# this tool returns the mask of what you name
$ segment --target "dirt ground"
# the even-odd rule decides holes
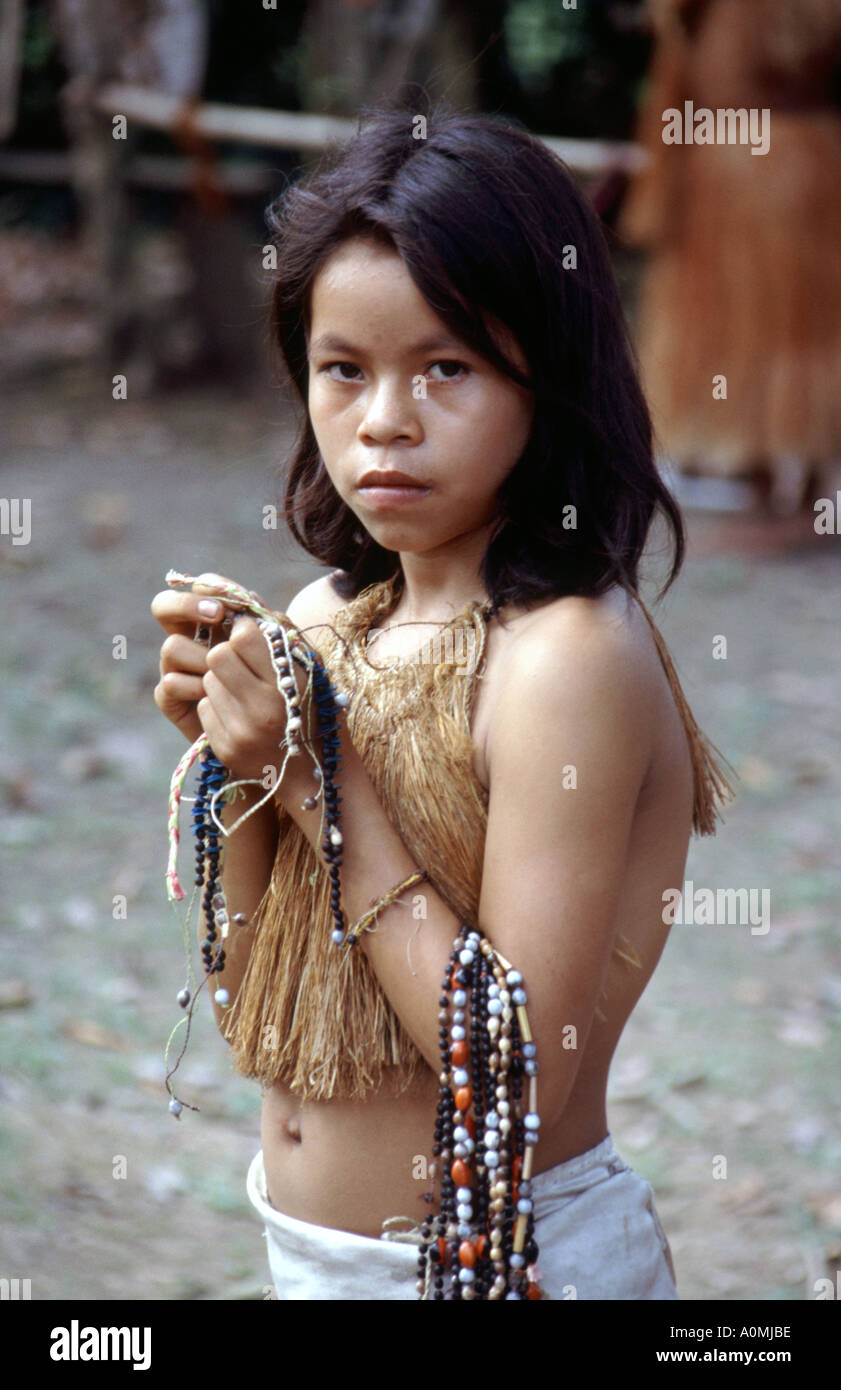
[[[166,1037],[182,1015],[174,999],[184,975],[179,923],[164,894],[166,788],[183,743],[153,707],[159,633],[148,607],[168,568],[229,573],[281,607],[320,570],[282,532],[263,529],[263,505],[276,499],[274,472],[290,440],[291,421],[280,391],[249,400],[212,389],[115,403],[109,382],[67,370],[4,388],[3,497],[31,499],[31,540],[25,545],[0,535],[4,693],[2,705],[3,978],[0,982],[2,1171],[0,1276],[31,1279],[32,1299],[260,1299],[269,1281],[260,1227],[245,1194],[246,1166],[259,1144],[259,1089],[233,1074],[208,1009],[201,1012],[180,1077],[180,1092],[202,1108],[176,1122],[167,1110],[163,1060]],[[675,925],[658,970],[622,1038],[612,1073],[608,1121],[619,1150],[653,1184],[684,1300],[809,1300],[841,1267],[841,925],[838,907],[841,536],[816,537],[808,524],[770,531],[730,515],[689,511],[690,554],[678,583],[656,613],[699,723],[741,773],[739,795],[715,839],[693,839],[685,877],[698,886],[770,890],[770,928]],[[727,660],[712,659],[714,637],[727,636]]]

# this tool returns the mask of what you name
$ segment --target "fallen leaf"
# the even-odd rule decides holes
[[[706,1084],[709,1079],[708,1072],[704,1069],[693,1069],[679,1076],[673,1078],[670,1084],[672,1089],[687,1089]]]
[[[5,779],[3,785],[3,791],[7,802],[10,808],[15,809],[29,810],[38,809],[38,798],[32,794],[37,785],[37,777],[31,769],[22,767]]]
[[[762,790],[774,786],[779,779],[779,775],[774,767],[766,761],[754,755],[750,755],[744,758],[739,765],[737,770],[743,785],[751,789]]]
[[[841,1231],[841,1197],[836,1193],[813,1193],[805,1195],[806,1204],[822,1225],[828,1229],[835,1231]]]
[[[24,1006],[28,1005],[34,1001],[34,995],[26,982],[15,980],[0,982],[0,1008],[8,1008]]]
[[[127,1045],[122,1038],[96,1022],[88,1020],[67,1020],[62,1026],[62,1033],[73,1041],[97,1048],[123,1051],[127,1049]]]
[[[757,1006],[763,1004],[766,1000],[768,991],[765,983],[758,979],[747,977],[741,977],[735,983],[731,993],[734,1001],[747,1006]]]
[[[717,1182],[715,1186],[719,1200],[722,1206],[729,1209],[741,1209],[756,1203],[758,1199],[765,1198],[768,1194],[766,1182],[761,1174],[749,1175],[737,1180],[731,1179]]]
[[[94,748],[79,747],[68,750],[59,761],[59,771],[69,780],[75,782],[81,782],[102,776],[108,771],[108,763],[100,751]]]

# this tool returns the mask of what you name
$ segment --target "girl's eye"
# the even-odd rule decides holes
[[[424,374],[434,381],[457,381],[471,370],[460,361],[451,361],[447,358],[440,361],[434,361]],[[359,373],[360,368],[350,361],[328,361],[320,370],[327,374],[333,381],[357,381],[350,373]],[[442,374],[437,377],[432,377],[431,373],[436,367],[441,368]],[[339,372],[338,378],[334,373],[337,367]]]
[[[426,374],[434,381],[448,381],[457,379],[461,374],[466,374],[469,370],[465,365],[457,361],[451,360],[442,360],[432,363]],[[436,377],[432,375],[436,368],[440,369],[441,375]]]
[[[334,362],[327,364],[319,370],[331,376],[331,379],[338,381],[350,381],[356,379],[350,374],[359,372],[359,368],[349,362]]]

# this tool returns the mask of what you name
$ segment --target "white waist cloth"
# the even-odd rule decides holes
[[[655,1208],[652,1186],[619,1156],[609,1133],[597,1146],[531,1178],[541,1288],[552,1298],[599,1300],[679,1300],[670,1248]],[[421,1228],[406,1219],[376,1238],[305,1222],[279,1212],[268,1201],[262,1149],[248,1167],[247,1195],[265,1224],[268,1260],[278,1300],[344,1301],[349,1300],[417,1300],[417,1271]]]

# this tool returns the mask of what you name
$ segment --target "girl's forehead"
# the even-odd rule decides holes
[[[386,351],[391,358],[419,353],[474,352],[474,348],[441,319],[420,292],[397,249],[374,238],[356,236],[341,243],[323,263],[313,281],[309,304],[308,339],[309,351],[343,351],[353,347],[374,352]],[[485,323],[497,345],[522,372],[528,372],[527,359],[513,332],[491,314],[485,314]]]
[[[422,296],[397,250],[372,241],[356,238],[339,246],[322,265],[313,282],[310,305],[310,332],[313,342],[341,324],[343,333],[352,328],[355,336],[376,338],[383,332],[416,338],[435,334],[455,342],[455,337]]]
[[[401,256],[394,246],[379,238],[358,234],[343,241],[326,257],[319,270],[315,280],[328,280],[357,269],[387,268],[391,267],[394,272],[401,269],[408,274]]]
[[[312,290],[313,312],[328,303],[332,306],[342,300],[349,300],[356,296],[368,296],[375,293],[415,295],[425,305],[401,257],[395,249],[371,240],[355,238],[341,244],[324,262],[314,278]]]

